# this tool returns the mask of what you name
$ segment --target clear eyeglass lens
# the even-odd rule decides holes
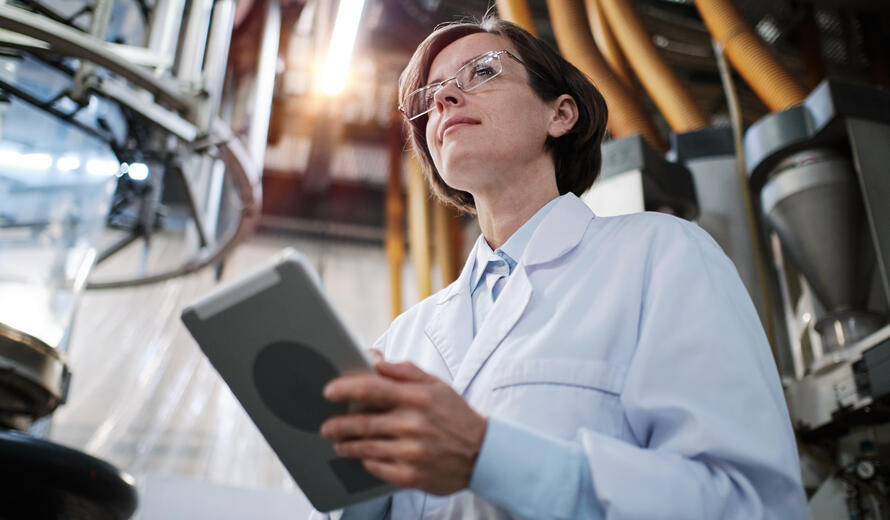
[[[462,90],[468,91],[481,85],[501,73],[501,64],[498,56],[484,56],[462,67],[458,74],[458,83]]]
[[[498,55],[486,55],[468,63],[459,69],[456,78],[457,86],[464,91],[469,91],[481,85],[500,74],[502,70],[502,65]],[[431,110],[435,104],[435,95],[441,88],[441,84],[425,88],[412,94],[406,100],[407,116],[412,119]]]
[[[425,88],[410,94],[405,103],[406,109],[406,115],[412,119],[429,110],[432,98],[435,92],[435,88]]]

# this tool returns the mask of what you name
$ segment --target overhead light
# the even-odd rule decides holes
[[[146,164],[137,162],[129,164],[127,172],[128,176],[132,179],[138,181],[142,181],[148,178],[149,170]]]
[[[35,153],[23,154],[15,150],[7,149],[2,149],[0,152],[0,165],[10,167],[14,169],[43,170],[49,169],[53,163],[53,159],[51,155],[44,153]]]
[[[76,156],[69,155],[58,158],[56,162],[56,168],[61,172],[67,172],[75,170],[80,168],[81,162],[80,158]]]
[[[336,95],[343,91],[356,36],[365,0],[340,0],[322,78],[322,91],[329,95]]]
[[[121,165],[117,162],[112,160],[96,159],[89,159],[86,164],[86,171],[89,175],[96,176],[114,176],[119,170]]]
[[[19,166],[26,169],[45,170],[49,169],[53,163],[53,159],[51,155],[44,153],[32,153],[21,155]]]

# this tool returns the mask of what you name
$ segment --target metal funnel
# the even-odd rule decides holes
[[[874,251],[870,240],[861,198],[855,176],[848,160],[829,151],[818,150],[798,153],[781,164],[761,192],[763,211],[770,226],[775,230],[792,260],[810,284],[816,296],[829,312],[865,309],[874,262]]]

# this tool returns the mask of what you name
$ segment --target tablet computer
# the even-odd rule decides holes
[[[333,450],[333,443],[319,435],[319,427],[328,417],[348,412],[347,403],[332,403],[323,398],[322,389],[328,381],[348,371],[373,370],[371,359],[340,318],[325,294],[317,274],[303,255],[292,249],[285,249],[270,264],[219,288],[185,308],[182,314],[183,322],[313,506],[320,511],[328,511],[394,492],[397,488],[376,478],[365,470],[359,459],[338,457]]]

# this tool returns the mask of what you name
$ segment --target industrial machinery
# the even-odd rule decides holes
[[[259,215],[260,182],[278,50],[281,12],[278,0],[243,3],[264,20],[251,87],[252,99],[239,109],[249,115],[241,128],[229,123],[235,101],[227,63],[236,14],[236,0],[159,0],[155,2],[70,2],[22,0],[0,4],[0,466],[22,468],[4,487],[13,497],[0,503],[0,516],[25,514],[29,504],[46,508],[29,512],[40,517],[126,518],[136,509],[134,482],[103,461],[41,439],[48,430],[48,416],[66,400],[70,377],[65,355],[78,304],[84,289],[134,286],[169,279],[220,261],[239,242],[249,235]],[[116,264],[109,277],[90,276],[95,265]],[[139,261],[114,262],[120,253],[134,250]]]
[[[637,134],[623,138],[612,140],[602,145],[602,170],[593,187],[581,197],[598,215],[605,216],[625,214],[643,211],[658,211],[672,214],[690,220],[697,216],[699,209],[691,174],[683,165],[667,160],[647,143],[641,135]]]
[[[758,201],[771,252],[774,280],[780,294],[784,339],[790,354],[791,368],[783,374],[791,419],[803,443],[802,456],[824,460],[827,466],[836,468],[810,502],[814,519],[836,514],[852,518],[887,518],[890,514],[887,501],[888,484],[890,398],[890,185],[886,167],[890,162],[890,93],[879,89],[827,80],[820,84],[799,106],[768,115],[750,127],[745,136],[745,151],[752,189]]]

